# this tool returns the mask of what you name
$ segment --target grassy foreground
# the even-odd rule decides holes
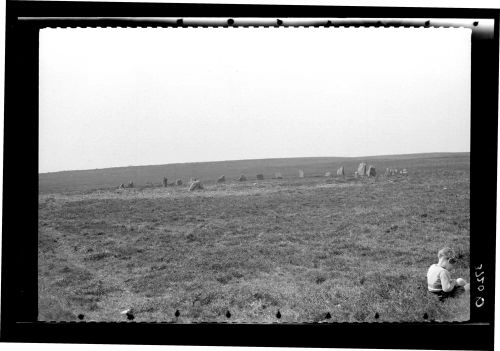
[[[460,259],[451,275],[469,280],[470,194],[469,160],[461,157],[443,164],[423,161],[406,176],[370,179],[312,177],[240,182],[229,181],[225,184],[209,184],[200,192],[188,192],[186,186],[161,188],[114,189],[77,192],[43,193],[39,197],[39,320],[78,320],[78,314],[85,320],[110,321],[127,320],[120,312],[131,307],[136,321],[172,321],[176,322],[227,321],[264,323],[277,322],[276,313],[280,310],[281,322],[325,322],[424,321],[424,313],[429,320],[468,320],[470,311],[468,295],[440,302],[426,291],[426,273],[429,266],[437,261],[437,251],[444,246],[454,247]],[[181,313],[178,318],[173,315],[177,309]]]

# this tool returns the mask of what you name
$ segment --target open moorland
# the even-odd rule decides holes
[[[437,261],[436,252],[444,246],[454,247],[460,259],[451,275],[469,280],[470,196],[470,153],[356,158],[314,158],[240,161],[123,168],[39,174],[39,223],[38,248],[39,320],[126,321],[127,316],[119,312],[130,309],[129,317],[135,321],[200,322],[357,322],[445,320],[469,320],[470,307],[468,295],[442,302],[426,291],[426,273],[429,266]],[[374,178],[356,178],[352,175],[361,160],[374,165],[378,173]],[[189,192],[187,183],[190,177],[202,179],[204,190]],[[386,167],[408,169],[408,175],[383,176]],[[326,171],[335,172],[342,164],[345,168],[345,177],[324,177]],[[136,188],[118,189],[118,184],[133,180]],[[240,183],[234,179],[244,173],[249,180]],[[185,180],[182,186],[169,185],[178,178]],[[216,180],[223,173],[227,182],[217,185]],[[170,180],[167,187],[160,187],[164,175]],[[281,172],[284,179],[272,179],[273,172]],[[255,180],[256,173],[264,174],[264,180]],[[305,177],[299,178],[298,169],[304,169]]]

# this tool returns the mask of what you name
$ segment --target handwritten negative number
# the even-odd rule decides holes
[[[480,292],[484,291],[485,288],[484,283],[485,277],[483,276],[484,274],[484,270],[482,270],[482,264],[478,265],[480,266],[475,267],[475,274],[476,280],[482,285],[479,285],[477,289]],[[479,308],[483,306],[485,302],[485,301],[484,297],[478,296],[476,298],[475,304],[477,308]]]

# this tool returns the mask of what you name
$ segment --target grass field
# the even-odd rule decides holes
[[[124,176],[117,176],[119,169],[41,174],[39,202],[39,320],[76,320],[83,315],[83,320],[114,321],[127,320],[119,311],[132,308],[135,321],[215,322],[337,322],[414,321],[433,320],[469,320],[470,307],[468,295],[440,302],[426,291],[426,273],[429,266],[437,261],[437,251],[444,246],[454,247],[460,259],[451,275],[469,280],[470,196],[470,157],[468,153],[366,158],[379,172],[388,167],[409,169],[408,176],[383,177],[357,179],[350,176],[361,159],[304,159],[245,161],[189,165],[179,165],[176,174],[160,173],[159,169],[175,169],[173,165],[141,168],[141,179],[130,177],[138,172],[127,168]],[[161,174],[173,179],[194,176],[204,180],[205,190],[189,193],[187,185],[167,187],[144,186],[146,182],[161,183]],[[346,167],[346,178],[320,176],[327,171],[335,172],[340,162]],[[214,183],[220,174],[234,180],[242,172],[250,179],[246,182],[228,181],[224,184]],[[116,189],[117,183],[133,180],[139,187],[132,189]],[[285,179],[269,179],[274,171],[281,171]],[[298,178],[297,166],[305,170],[306,178]],[[255,180],[256,173],[264,173],[267,178],[260,181]],[[104,182],[106,173],[113,179]],[[180,317],[173,316],[178,309]]]

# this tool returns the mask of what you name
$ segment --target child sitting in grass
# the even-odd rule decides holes
[[[469,286],[464,279],[460,278],[455,280],[451,278],[450,270],[452,270],[453,266],[456,262],[455,254],[451,248],[445,247],[438,252],[438,263],[431,265],[427,273],[428,290],[433,293],[437,294],[441,300],[447,297],[455,297],[467,290],[469,290]]]

